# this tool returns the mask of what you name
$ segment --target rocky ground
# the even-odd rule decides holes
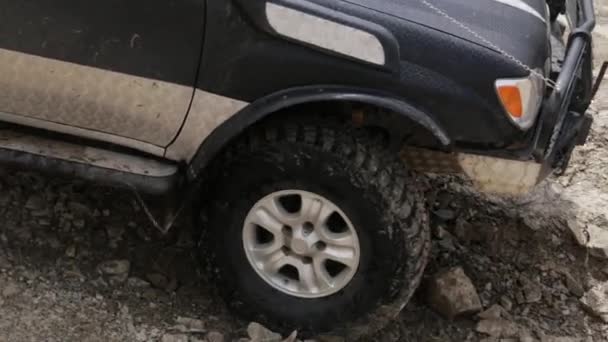
[[[257,324],[238,321],[228,314],[198,264],[191,223],[185,218],[169,236],[163,236],[152,227],[132,194],[71,180],[50,178],[36,174],[5,171],[0,178],[0,341],[225,341],[234,340],[274,341],[280,338]],[[369,339],[380,341],[524,341],[563,342],[608,340],[608,264],[602,246],[608,246],[608,239],[604,240],[603,229],[608,229],[608,100],[608,82],[594,105],[597,115],[590,143],[576,151],[571,167],[564,177],[549,180],[529,197],[515,199],[481,197],[456,179],[440,179],[431,199],[434,246],[424,285],[396,321]],[[598,29],[596,53],[600,59],[608,59],[608,7],[599,6],[603,18]]]

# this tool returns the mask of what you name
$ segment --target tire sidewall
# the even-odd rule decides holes
[[[238,311],[244,304],[272,322],[282,318],[291,330],[296,324],[300,330],[323,330],[336,325],[336,321],[348,321],[360,316],[378,304],[378,299],[386,296],[399,269],[399,261],[403,257],[399,222],[393,222],[386,214],[386,209],[389,205],[361,171],[353,168],[350,160],[310,147],[287,143],[279,146],[269,146],[257,152],[250,152],[226,166],[218,184],[222,199],[217,201],[211,223],[214,230],[211,243],[215,246],[214,255],[222,266],[219,273],[223,280],[223,289],[231,300],[231,306]],[[253,268],[248,260],[243,245],[242,235],[244,219],[256,202],[267,195],[279,190],[304,190],[320,195],[330,200],[341,209],[355,227],[360,245],[360,262],[356,273],[347,286],[338,292],[329,296],[315,299],[300,298],[283,293],[264,281]]]

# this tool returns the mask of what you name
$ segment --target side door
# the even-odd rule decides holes
[[[204,31],[205,0],[1,0],[0,8],[0,120],[18,123],[112,142],[158,153],[172,141],[180,129],[192,99],[203,41]]]

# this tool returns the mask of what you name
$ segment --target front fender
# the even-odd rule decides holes
[[[188,170],[188,180],[192,181],[196,180],[201,172],[226,145],[253,124],[274,113],[280,112],[289,108],[309,103],[322,102],[354,102],[374,106],[389,111],[418,124],[430,133],[444,146],[450,145],[451,141],[446,132],[431,115],[412,105],[403,99],[399,99],[384,93],[366,89],[347,88],[338,86],[316,86],[294,88],[276,93],[257,100],[237,113],[213,131],[204,141],[191,161]]]

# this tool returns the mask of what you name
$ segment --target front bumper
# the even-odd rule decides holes
[[[571,13],[573,29],[568,41],[560,72],[555,79],[556,85],[545,101],[534,132],[532,145],[513,155],[505,155],[504,151],[462,151],[455,153],[449,153],[413,148],[405,148],[400,155],[412,169],[424,172],[463,174],[470,178],[480,191],[503,194],[520,195],[528,192],[551,173],[565,170],[569,162],[574,146],[585,144],[594,118],[587,111],[594,95],[592,52],[592,32],[595,26],[595,18],[593,0],[571,0],[577,2],[569,4],[570,10],[577,13]]]
[[[566,168],[572,151],[576,145],[583,144],[587,139],[593,119],[587,112],[593,96],[593,89],[592,32],[595,26],[595,17],[593,0],[574,0],[568,3],[568,17],[573,28],[571,32],[560,72],[555,81],[555,87],[545,103],[538,124],[533,153],[536,160],[544,165],[545,173],[558,169],[562,171]]]

